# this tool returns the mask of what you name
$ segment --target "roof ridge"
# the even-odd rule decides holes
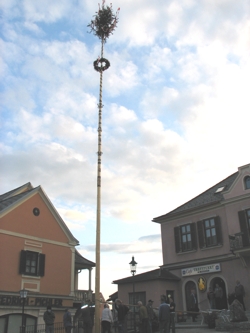
[[[27,182],[29,183],[25,183],[25,184],[14,189],[4,193],[0,195],[0,201],[4,200],[8,198],[16,196],[15,195],[15,193],[17,193],[16,195],[21,193],[26,192],[35,188],[32,186],[31,182]]]

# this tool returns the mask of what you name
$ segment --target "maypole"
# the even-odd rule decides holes
[[[118,21],[118,15],[120,8],[117,10],[116,14],[113,14],[112,5],[104,7],[105,0],[102,1],[102,7],[99,3],[99,9],[93,19],[88,26],[93,34],[97,36],[101,41],[101,55],[98,59],[94,61],[93,65],[95,70],[100,73],[100,87],[99,91],[98,116],[98,149],[97,156],[98,154],[97,163],[97,203],[96,226],[96,265],[95,288],[95,333],[100,333],[100,250],[101,228],[101,179],[102,135],[102,107],[103,109],[102,99],[103,72],[110,67],[110,62],[106,59],[105,59],[103,54],[104,50],[104,44],[115,29]]]

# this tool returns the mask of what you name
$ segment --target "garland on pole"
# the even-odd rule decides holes
[[[105,71],[106,70],[110,67],[110,63],[109,60],[108,60],[104,58],[98,58],[97,60],[93,62],[94,68],[96,71],[101,72]]]
[[[89,28],[90,26],[90,31],[105,43],[106,41],[116,28],[118,21],[118,17],[120,8],[119,7],[115,14],[113,13],[112,4],[112,3],[108,6],[104,7],[105,1],[105,0],[102,1],[102,5],[101,8],[99,3],[99,9],[94,16],[94,18],[88,25]]]

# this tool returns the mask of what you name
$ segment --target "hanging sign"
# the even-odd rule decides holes
[[[207,282],[205,278],[204,277],[200,277],[197,282],[199,291],[204,292],[206,291],[207,287]]]

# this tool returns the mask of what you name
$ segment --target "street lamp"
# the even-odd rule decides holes
[[[20,293],[20,297],[22,300],[22,320],[21,333],[25,333],[24,315],[24,308],[25,300],[27,297],[28,291],[24,289],[23,289],[18,293]]]
[[[133,304],[134,306],[133,306],[134,322],[134,332],[136,332],[136,327],[135,312],[135,282],[133,278]],[[137,262],[135,262],[134,257],[133,255],[132,260],[129,264],[130,264],[130,269],[131,273],[133,276],[134,278],[134,276],[136,272]]]

